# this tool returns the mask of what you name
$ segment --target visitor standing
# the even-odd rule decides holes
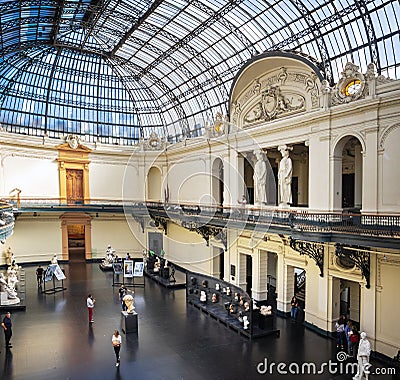
[[[121,335],[120,335],[118,330],[115,330],[113,335],[112,338],[112,343],[114,350],[116,358],[116,367],[119,367],[120,361],[120,357],[121,339]]]
[[[94,322],[93,317],[93,311],[95,303],[95,300],[91,294],[89,294],[87,298],[87,305],[89,317],[89,323],[93,323]]]
[[[122,310],[126,311],[126,307],[125,304],[123,300],[124,296],[127,294],[127,290],[124,285],[123,283],[118,290],[119,295],[119,299],[121,304]]]
[[[42,285],[44,269],[43,269],[40,264],[36,270],[37,281],[38,287],[41,287]]]
[[[295,321],[297,320],[297,316],[299,305],[298,301],[296,296],[293,296],[291,300],[291,317],[293,321]]]
[[[10,312],[7,312],[1,324],[2,327],[4,331],[5,337],[5,343],[6,349],[8,349],[12,347],[10,340],[12,336],[12,325],[11,316]]]

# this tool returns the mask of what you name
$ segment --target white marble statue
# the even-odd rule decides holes
[[[115,249],[110,245],[108,245],[106,250],[106,254],[104,259],[102,260],[102,264],[101,264],[103,268],[112,268],[112,264],[116,261]]]
[[[361,338],[359,342],[357,357],[358,365],[357,374],[353,378],[353,380],[359,380],[366,379],[368,380],[368,376],[370,372],[370,366],[369,361],[371,350],[370,342],[366,338],[367,336],[365,332],[362,332],[360,335]]]
[[[131,294],[127,294],[123,297],[123,301],[125,304],[127,309],[127,313],[129,314],[133,314],[135,309],[134,304],[134,299],[132,295]]]
[[[292,175],[292,162],[289,156],[289,152],[290,148],[284,145],[278,147],[278,149],[282,155],[282,158],[279,164],[278,179],[278,193],[279,205],[287,206],[292,203],[292,193],[291,189]]]
[[[255,154],[257,160],[254,169],[254,173],[253,177],[254,181],[254,203],[259,205],[266,204],[267,202],[266,186],[267,180],[267,167],[264,158],[264,153],[259,149],[254,151],[254,156]]]
[[[244,329],[247,330],[250,322],[249,321],[247,316],[243,316],[243,319]]]
[[[58,264],[58,261],[57,256],[55,253],[51,260],[51,264]]]
[[[161,262],[159,257],[157,257],[157,261],[154,263],[154,267],[153,271],[154,273],[158,273],[160,270]]]
[[[13,288],[9,285],[3,273],[0,273],[0,285],[3,291],[7,294],[7,298],[13,300],[18,300],[19,303],[19,298],[17,297],[17,293],[14,286],[14,288]]]
[[[10,288],[15,289],[15,285],[19,282],[17,274],[17,270],[13,267],[9,267],[7,270],[7,282],[10,287]]]

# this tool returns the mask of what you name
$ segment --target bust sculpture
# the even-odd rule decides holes
[[[58,264],[58,261],[57,256],[55,253],[53,257],[51,260],[51,264]]]
[[[127,313],[129,314],[133,314],[135,309],[134,304],[134,299],[132,295],[131,294],[127,294],[123,297],[123,301],[125,304]]]

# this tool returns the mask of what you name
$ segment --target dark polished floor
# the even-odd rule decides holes
[[[34,267],[25,267],[26,279],[26,311],[16,311],[12,313],[13,327],[12,349],[7,353],[4,348],[4,337],[1,333],[0,379],[174,379],[293,379],[352,379],[338,364],[336,374],[328,368],[329,362],[340,363],[336,358],[334,342],[286,319],[278,318],[277,327],[282,331],[279,338],[272,336],[251,341],[219,323],[192,306],[185,303],[185,289],[174,290],[166,289],[148,278],[144,288],[135,288],[135,303],[139,318],[139,334],[122,334],[121,367],[116,369],[111,341],[112,330],[121,328],[120,306],[117,294],[118,287],[112,287],[112,273],[100,271],[98,264],[73,263],[62,265],[68,278],[64,283],[68,290],[58,293],[45,295],[37,291]],[[303,362],[315,363],[318,371],[324,363],[323,371],[319,374],[279,374],[276,365],[286,363],[286,371],[291,362],[297,363],[300,369]],[[95,322],[91,328],[87,321],[86,296],[90,291],[96,299]],[[395,377],[374,375],[372,379],[391,379]],[[291,372],[296,371],[295,363],[291,368]]]

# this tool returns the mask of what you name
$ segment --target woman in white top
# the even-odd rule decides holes
[[[121,344],[121,335],[120,335],[118,330],[115,330],[113,335],[112,336],[112,343],[116,357],[116,367],[118,367],[120,363],[120,356],[119,356]]]

